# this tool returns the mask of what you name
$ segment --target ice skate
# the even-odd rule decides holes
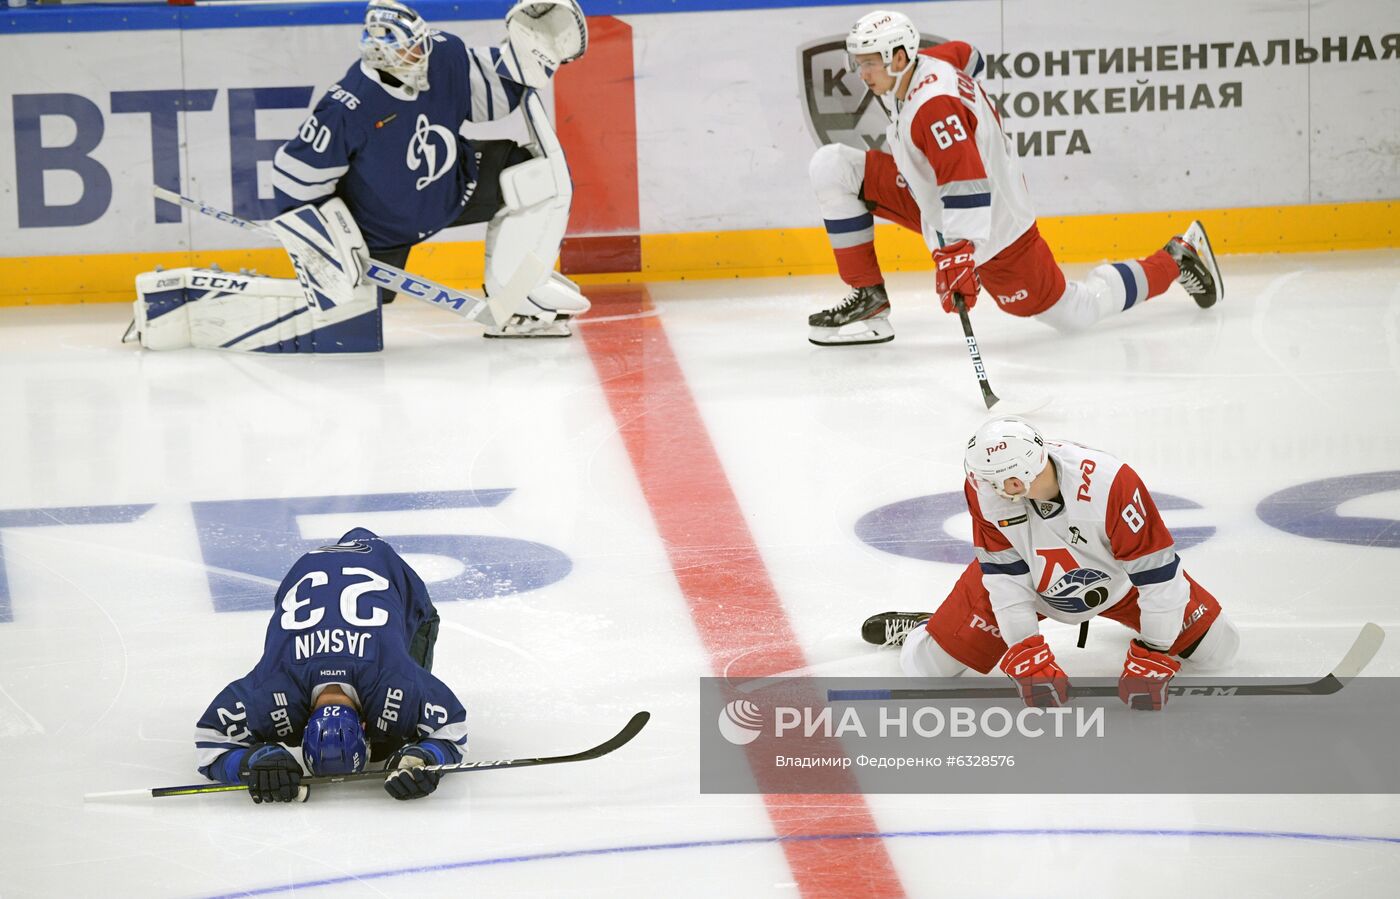
[[[1164,248],[1178,264],[1180,271],[1178,280],[1201,308],[1209,308],[1223,298],[1223,279],[1202,223],[1194,220],[1183,235],[1175,236]]]
[[[901,646],[910,632],[924,624],[930,616],[925,612],[911,613],[887,612],[870,616],[862,625],[862,638],[868,643],[879,646]]]
[[[557,273],[551,273],[550,279],[530,293],[521,311],[513,315],[502,325],[485,330],[484,336],[488,338],[566,338],[572,335],[570,320],[591,308],[591,304],[572,281]]]
[[[809,316],[810,342],[822,346],[856,345],[888,342],[894,338],[893,328],[888,319],[890,304],[883,284],[869,287],[856,288],[838,305]]]

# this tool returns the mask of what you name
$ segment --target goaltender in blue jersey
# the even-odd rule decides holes
[[[573,186],[563,150],[539,96],[560,66],[583,55],[587,45],[586,19],[576,0],[521,0],[506,14],[506,39],[497,46],[468,48],[459,37],[431,27],[415,10],[394,0],[369,0],[359,47],[360,57],[322,97],[297,132],[274,155],[272,181],[280,215],[272,220],[296,265],[308,248],[335,230],[313,220],[354,224],[347,245],[358,245],[350,255],[337,248],[314,250],[302,267],[313,267],[324,254],[338,271],[359,264],[344,257],[362,252],[379,263],[404,268],[412,247],[448,227],[486,223],[485,289],[500,320],[485,333],[490,337],[568,337],[568,320],[590,308],[577,285],[552,270],[567,225]],[[529,140],[469,140],[459,132],[465,126],[503,119],[519,111]],[[314,280],[329,301],[345,302],[326,286],[337,280],[333,274]],[[380,302],[391,302],[395,294],[381,289]]]
[[[517,109],[526,89],[510,58],[497,47],[468,49],[456,35],[434,30],[426,35],[422,84],[432,83],[436,89],[419,89],[409,74],[407,82],[358,60],[322,97],[297,134],[279,149],[274,159],[273,182],[280,212],[339,193],[353,212],[371,253],[409,247],[454,224],[476,192],[481,168],[481,149],[457,132],[462,125],[502,118]],[[530,155],[510,142],[483,142],[491,150],[511,154],[515,161],[528,160]]]
[[[368,530],[356,527],[335,543],[302,555],[279,585],[261,659],[250,673],[225,686],[200,718],[195,734],[199,772],[223,783],[247,783],[254,802],[292,801],[298,797],[303,768],[286,746],[300,743],[306,767],[314,776],[361,772],[370,761],[387,760],[385,789],[397,799],[418,799],[433,792],[440,776],[423,766],[460,762],[467,740],[466,711],[451,690],[430,672],[439,619],[424,583],[390,545]]]

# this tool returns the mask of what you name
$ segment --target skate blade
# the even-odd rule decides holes
[[[828,347],[878,344],[892,341],[895,335],[891,329],[886,335],[872,330],[860,331],[844,335],[832,329],[812,328],[809,334],[809,342],[815,345]]]
[[[1193,230],[1199,232],[1200,240],[1193,242],[1193,247],[1215,279],[1215,297],[1211,302],[1203,304],[1197,299],[1197,304],[1202,308],[1209,308],[1222,300],[1224,295],[1223,277],[1214,253],[1210,240],[1202,222],[1196,220],[1186,229],[1189,235]]]
[[[560,339],[572,337],[572,332],[564,333],[517,333],[501,334],[489,332],[484,332],[483,337],[490,339],[520,340],[541,339]]]

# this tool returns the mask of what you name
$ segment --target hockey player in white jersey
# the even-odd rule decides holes
[[[1099,615],[1122,623],[1138,634],[1129,644],[1119,684],[1120,698],[1134,708],[1161,709],[1167,700],[1167,686],[1185,661],[1204,669],[1224,667],[1236,656],[1240,635],[1215,598],[1184,571],[1169,533],[1145,485],[1132,468],[1105,452],[1064,441],[1045,440],[1031,424],[1016,418],[999,418],[984,424],[966,445],[964,491],[972,523],[976,558],[934,613],[883,613],[866,620],[862,637],[875,644],[902,644],[901,667],[910,676],[952,677],[970,667],[985,674],[995,665],[1014,680],[1028,706],[1059,706],[1068,700],[1069,682],[1038,629],[1042,618],[1077,624]]]
[[[491,337],[569,337],[568,320],[590,308],[575,284],[552,271],[568,220],[572,186],[563,151],[538,95],[561,65],[583,55],[587,45],[587,24],[576,0],[520,0],[506,15],[507,39],[500,46],[468,48],[456,36],[431,28],[417,12],[394,0],[370,0],[366,13],[359,60],[325,93],[297,134],[276,152],[272,180],[282,214],[272,221],[306,285],[308,277],[327,293],[346,295],[362,280],[354,251],[327,262],[325,235],[339,233],[332,223],[348,219],[359,231],[341,244],[364,247],[372,259],[403,268],[412,247],[447,227],[486,222],[486,292],[502,323],[486,332]],[[510,141],[469,141],[458,133],[465,123],[498,120],[521,108],[532,139],[525,147]],[[380,291],[383,302],[393,301],[393,293]]]
[[[936,265],[936,288],[945,312],[956,311],[955,295],[972,308],[983,286],[1010,315],[1035,318],[1063,332],[1074,332],[1163,293],[1177,279],[1202,309],[1214,305],[1223,296],[1223,280],[1200,221],[1147,257],[1098,266],[1082,281],[1067,281],[1038,230],[1025,179],[995,109],[978,79],[985,65],[979,51],[959,40],[920,50],[920,34],[908,17],[899,12],[875,11],[858,20],[845,42],[852,68],[891,116],[887,139],[891,152],[859,150],[835,143],[821,147],[810,162],[810,176],[842,279],[853,289],[843,302],[809,317],[810,341],[819,345],[882,343],[893,339],[889,301],[873,242],[875,215],[921,233]]]

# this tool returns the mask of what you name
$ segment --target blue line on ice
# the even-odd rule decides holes
[[[1258,831],[1218,829],[1174,829],[1054,828],[1050,829],[976,829],[804,835],[785,837],[774,836],[631,845],[592,849],[566,850],[439,863],[312,880],[213,895],[209,899],[267,895],[354,882],[500,865],[649,852],[790,842],[865,839],[1024,837],[1057,836],[1225,838],[1230,839],[1281,840],[1342,843],[1366,843],[1400,845],[1400,837],[1347,834],[1331,834],[1289,831]]]

